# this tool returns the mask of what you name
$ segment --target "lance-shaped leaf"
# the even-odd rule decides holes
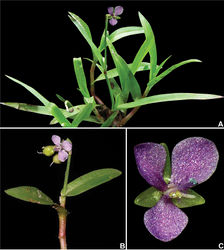
[[[49,108],[44,107],[46,106],[33,105],[24,103],[10,102],[0,102],[0,104],[13,108],[23,111],[25,111],[40,114],[44,115],[53,116],[50,111]],[[64,109],[60,109],[63,114],[66,118],[70,118],[73,119],[75,115],[79,113],[86,105],[87,104],[81,104],[83,105],[72,106],[71,108],[72,112],[68,112],[68,111]],[[55,117],[50,123],[51,125],[59,123],[58,122],[58,121]],[[90,118],[91,121],[94,122],[98,123],[100,122],[95,120],[97,119]]]
[[[78,83],[79,89],[83,96],[89,98],[90,96],[87,86],[87,84],[85,74],[83,68],[82,60],[79,56],[79,58],[73,58],[74,70],[75,70],[76,78]]]
[[[61,111],[57,106],[56,104],[50,102],[45,98],[38,92],[34,89],[28,85],[12,77],[6,75],[8,78],[20,85],[27,89],[30,93],[31,93],[45,105],[46,109],[48,109],[51,114],[55,117],[62,126],[66,126],[67,127],[71,125],[69,121],[66,119]]]
[[[171,174],[172,172],[171,163],[169,150],[166,144],[165,143],[161,143],[161,145],[165,148],[166,154],[166,160],[164,169],[163,176],[164,181],[168,184],[170,181]]]
[[[26,84],[14,78],[7,75],[6,76],[6,77],[18,84],[25,88],[31,93],[46,106],[49,104],[49,101],[38,92],[33,88]]]
[[[71,125],[73,127],[78,127],[80,123],[90,117],[91,112],[92,112],[96,105],[95,101],[93,97],[89,98],[84,98],[85,102],[86,102],[86,106],[76,115]]]
[[[176,64],[172,66],[150,81],[149,80],[148,86],[151,88],[158,82],[163,79],[163,78],[169,74],[174,70],[186,64],[194,62],[201,62],[200,60],[196,59],[188,59],[190,60],[186,60]],[[166,61],[168,59],[167,57]]]
[[[143,192],[138,195],[134,201],[135,204],[140,206],[147,207],[152,207],[156,205],[156,204],[160,199],[162,195],[162,192],[153,187],[150,187]]]
[[[136,100],[136,101],[123,104],[120,105],[116,108],[119,109],[124,109],[133,108],[139,106],[156,103],[172,101],[189,100],[207,100],[212,99],[223,98],[223,96],[208,94],[187,93],[173,93],[171,94],[163,94],[151,96]]]
[[[155,74],[155,76],[157,76],[159,72],[163,67],[167,61],[171,58],[171,55],[165,59],[157,68]]]
[[[154,34],[152,30],[151,26],[144,16],[139,12],[139,18],[141,23],[144,30],[145,35],[146,39],[146,44],[149,46],[148,49],[150,56],[150,62],[151,66],[150,75],[150,79],[151,81],[154,77],[156,72],[157,62],[157,53],[155,39]]]
[[[100,169],[92,171],[86,174],[79,177],[73,181],[68,184],[67,187],[66,196],[75,196],[80,194],[93,188],[111,180],[121,175],[121,171],[120,171],[116,169],[108,168],[104,168],[106,169]]]
[[[141,90],[139,85],[136,79],[126,63],[123,58],[119,55],[118,54],[109,39],[107,39],[108,46],[110,50],[111,55],[115,64],[120,80],[122,88],[122,93],[125,99],[126,100],[127,100],[129,92],[131,93],[133,99],[135,100],[141,97]]]
[[[119,40],[119,39],[133,35],[140,34],[144,33],[144,31],[142,27],[134,26],[130,26],[128,27],[123,27],[116,30],[112,33],[109,36],[109,38],[112,43]],[[100,51],[103,51],[105,47],[105,32],[104,30],[102,37],[101,35],[101,40],[99,48]]]
[[[90,31],[88,25],[79,17],[73,13],[69,12],[69,17],[71,20],[75,25],[81,33],[86,40],[90,46],[92,50],[94,57],[98,59],[102,67],[104,67],[103,57],[102,56],[99,50],[93,42],[92,39]]]
[[[133,74],[135,74],[138,69],[140,66],[144,58],[148,52],[150,48],[150,44],[145,40],[138,51],[133,61],[133,63],[132,63],[130,68]]]
[[[133,63],[129,64],[127,64],[129,68],[132,72],[134,75],[137,72],[150,70],[150,63],[145,62],[141,62],[138,68],[135,72],[132,71],[132,67]],[[112,78],[119,76],[118,75],[117,67],[113,69],[107,71],[107,75],[109,79]],[[105,80],[105,76],[103,73],[101,74],[96,78],[94,82],[101,81],[101,80]]]
[[[12,188],[5,190],[5,193],[15,198],[25,201],[39,204],[46,205],[53,205],[54,203],[49,197],[37,188],[36,187],[28,186],[21,186],[13,188]]]
[[[195,196],[195,198],[184,198],[186,197],[178,198],[173,198],[172,201],[177,207],[181,208],[185,208],[194,206],[201,205],[205,203],[205,199],[200,195],[196,192],[191,189],[190,189],[185,193]]]

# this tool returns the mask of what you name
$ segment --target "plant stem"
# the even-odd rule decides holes
[[[66,169],[65,174],[63,189],[62,189],[61,194],[62,198],[63,196],[64,198],[66,193],[68,180],[70,167],[71,159],[71,155],[72,155],[71,151],[70,151],[68,156]]]
[[[70,151],[68,156],[67,163],[64,180],[64,184],[61,192],[61,196],[59,197],[60,203],[60,207],[59,205],[54,208],[58,211],[59,225],[59,232],[58,236],[60,243],[60,248],[63,249],[67,249],[66,236],[66,230],[67,214],[67,210],[65,209],[66,201],[66,193],[69,175],[69,174],[71,159],[72,152]]]
[[[58,236],[60,243],[60,248],[63,249],[67,249],[66,234],[66,223],[67,215],[67,211],[64,209],[66,211],[62,212],[58,212],[59,222],[59,232]]]
[[[108,87],[111,100],[112,106],[112,111],[114,107],[114,100],[112,92],[111,84],[107,75],[107,38],[108,22],[108,15],[106,15],[105,22],[105,41],[104,56],[104,73],[105,77]]]

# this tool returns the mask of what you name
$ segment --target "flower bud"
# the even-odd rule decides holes
[[[56,154],[55,156],[54,154],[53,161],[52,163],[59,164],[62,162],[58,159],[58,154]]]
[[[52,146],[47,146],[43,147],[43,151],[42,151],[45,156],[51,156],[56,152],[54,150],[55,146],[51,145]]]

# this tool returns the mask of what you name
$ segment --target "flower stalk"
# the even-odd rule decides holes
[[[60,206],[56,208],[57,212],[58,212],[59,224],[59,232],[58,236],[60,243],[60,248],[63,249],[67,249],[66,234],[66,229],[67,215],[68,213],[66,209],[65,210],[66,200],[66,193],[68,181],[70,167],[72,151],[70,151],[68,155],[67,164],[65,173],[63,189],[62,188],[60,199],[59,197],[60,202]]]

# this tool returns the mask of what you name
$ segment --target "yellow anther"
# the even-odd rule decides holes
[[[177,190],[177,191],[169,193],[169,197],[172,198],[181,198],[182,196],[181,192]]]

